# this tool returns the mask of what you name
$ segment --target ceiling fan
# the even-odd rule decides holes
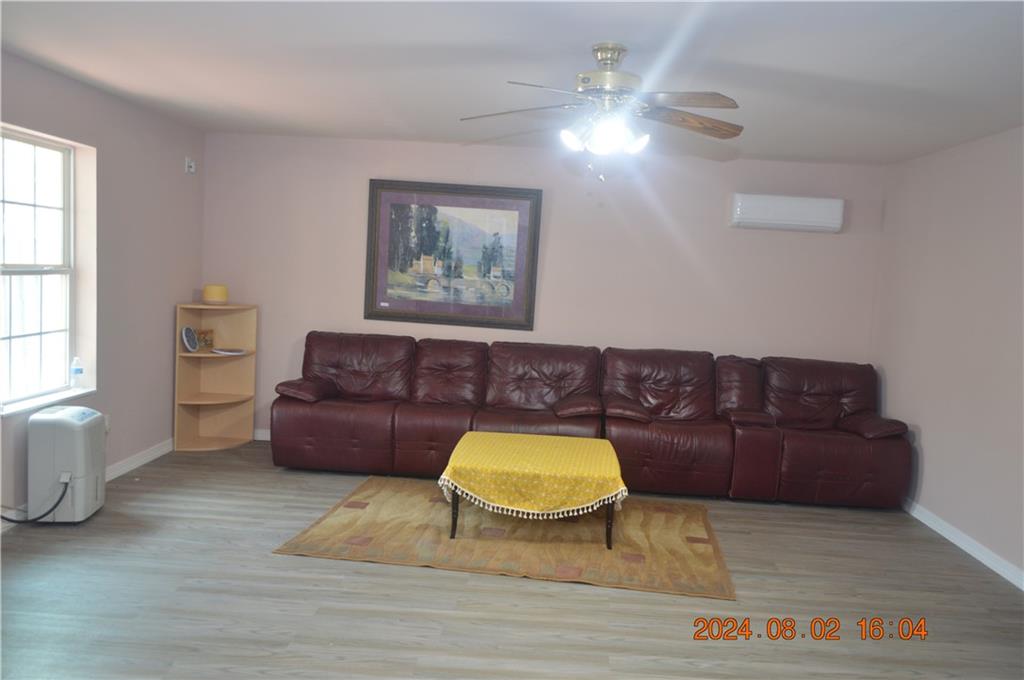
[[[735,100],[715,92],[641,92],[642,79],[634,74],[617,69],[627,50],[623,44],[603,41],[593,46],[592,53],[600,69],[577,74],[575,91],[516,81],[506,81],[513,85],[536,88],[573,97],[574,101],[552,105],[509,110],[465,117],[459,120],[465,121],[540,110],[564,110],[583,114],[576,122],[561,131],[560,136],[565,145],[575,151],[587,150],[597,155],[605,155],[618,152],[637,153],[647,145],[651,135],[637,135],[626,121],[635,117],[675,126],[719,139],[732,139],[742,132],[743,126],[681,110],[677,107],[702,108],[739,108]]]

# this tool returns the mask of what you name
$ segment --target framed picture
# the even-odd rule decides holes
[[[542,190],[513,188],[381,180],[372,179],[370,185],[364,318],[375,319],[532,330],[533,322]]]

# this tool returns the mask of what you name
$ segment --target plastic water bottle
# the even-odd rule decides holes
[[[71,362],[70,371],[70,383],[72,387],[76,387],[80,386],[80,382],[84,372],[84,368],[79,357],[75,356]]]

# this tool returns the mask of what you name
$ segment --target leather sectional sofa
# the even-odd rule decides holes
[[[307,335],[301,378],[280,383],[272,411],[271,440],[274,464],[295,468],[432,477],[440,476],[458,439],[469,429],[609,438],[619,455],[624,480],[631,491],[872,507],[899,507],[910,484],[911,450],[903,423],[877,415],[877,376],[871,365],[773,357],[754,359],[689,351],[617,349],[532,343],[484,343],[314,331]]]

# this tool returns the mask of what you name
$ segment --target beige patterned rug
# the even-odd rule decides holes
[[[449,539],[450,508],[435,480],[371,477],[310,526],[275,551],[281,554],[432,567],[443,569],[534,578],[664,593],[735,600],[734,588],[704,506],[679,501],[638,497],[626,498],[615,518],[612,551],[604,546],[604,510],[588,515],[560,520],[529,520],[494,514],[467,502],[461,503],[457,539]]]

